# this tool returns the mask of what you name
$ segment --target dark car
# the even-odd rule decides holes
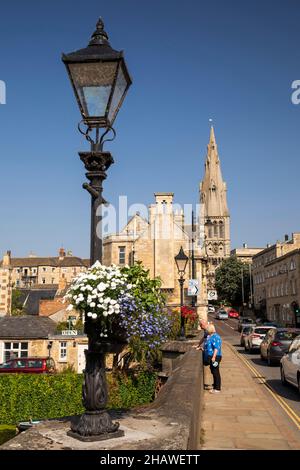
[[[262,359],[267,361],[269,366],[276,364],[279,364],[281,359],[288,350],[290,345],[296,336],[300,334],[300,329],[292,328],[271,328],[266,335],[262,342],[260,346],[260,354]]]
[[[245,338],[251,331],[253,327],[253,325],[247,325],[242,328],[242,329],[240,337],[240,344],[243,348],[245,345]]]
[[[255,325],[255,321],[252,318],[248,317],[240,317],[238,323],[238,331],[241,332],[244,326],[251,326]]]
[[[50,373],[55,372],[55,363],[53,359],[48,357],[28,357],[26,358],[17,358],[11,359],[4,363],[0,365],[0,373]]]

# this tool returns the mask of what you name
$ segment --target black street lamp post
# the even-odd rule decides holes
[[[184,278],[186,267],[189,259],[184,252],[182,246],[181,247],[179,253],[175,256],[175,260],[179,276],[180,276],[178,280],[179,281],[180,289],[180,310],[181,316],[180,335],[179,339],[181,340],[185,340],[185,321],[184,317],[182,313],[182,308],[184,304],[184,298],[183,291],[185,279]]]
[[[116,133],[112,126],[130,85],[131,81],[122,52],[114,51],[108,41],[108,36],[104,29],[103,21],[99,19],[95,30],[87,47],[72,53],[62,55],[62,59],[66,67],[82,116],[82,120],[78,125],[79,130],[91,144],[90,152],[79,152],[80,157],[87,171],[86,175],[90,182],[82,185],[91,195],[91,243],[90,252],[91,264],[102,260],[101,206],[106,202],[102,196],[103,182],[106,178],[106,172],[114,161],[110,152],[103,152],[104,142],[114,140]],[[113,132],[112,138],[105,138],[109,132]],[[82,124],[87,127],[84,131],[81,126]],[[105,130],[100,137],[100,129]],[[94,130],[95,138],[90,136]]]
[[[106,172],[114,161],[110,152],[103,151],[104,142],[114,140],[116,133],[112,126],[130,85],[131,81],[122,52],[115,51],[109,44],[108,36],[104,29],[103,22],[100,18],[87,48],[70,53],[61,55],[66,68],[82,115],[82,120],[78,126],[79,130],[91,144],[91,149],[87,152],[79,152],[80,158],[85,165],[86,173],[89,182],[82,185],[91,194],[91,230],[90,261],[92,266],[96,261],[102,262],[102,205],[106,203],[102,196],[103,182],[106,178]],[[78,421],[71,424],[71,430],[68,434],[78,439],[86,441],[102,440],[123,435],[123,431],[119,430],[119,423],[113,423],[110,416],[105,409],[108,397],[105,370],[105,353],[118,353],[123,349],[125,341],[116,335],[105,340],[101,337],[101,322],[85,315],[84,329],[88,337],[88,348],[86,352],[86,365],[84,373],[83,394],[83,404],[85,408],[85,412]],[[107,138],[108,132],[112,132],[112,138]],[[86,130],[82,130],[82,124],[86,126]],[[103,129],[102,136],[99,130]]]

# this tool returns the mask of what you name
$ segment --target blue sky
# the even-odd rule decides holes
[[[77,255],[87,257],[89,253],[90,198],[80,185],[85,181],[84,168],[76,152],[88,149],[88,145],[76,130],[80,115],[61,58],[61,52],[69,52],[86,46],[98,17],[103,16],[112,47],[124,50],[133,83],[115,123],[118,138],[105,148],[113,153],[115,163],[110,169],[104,185],[104,197],[115,205],[119,195],[127,195],[129,203],[153,203],[153,192],[174,191],[176,203],[197,203],[199,182],[203,176],[204,160],[209,134],[209,118],[213,118],[224,178],[228,186],[228,201],[231,214],[232,247],[240,246],[244,241],[253,246],[262,246],[300,229],[299,211],[300,139],[299,127],[300,107],[291,103],[291,83],[300,77],[300,6],[297,0],[274,1],[268,0],[217,0],[208,2],[199,0],[117,0],[105,1],[51,0],[16,0],[1,4],[0,59],[0,79],[5,81],[7,88],[7,105],[0,105],[0,155],[1,161],[0,252],[11,249],[14,256],[26,256],[31,250],[40,255],[54,255],[61,244]]]

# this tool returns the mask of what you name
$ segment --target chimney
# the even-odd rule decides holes
[[[243,248],[247,249],[248,247],[247,243],[243,243]]]
[[[289,239],[289,235],[287,234],[285,234],[284,239],[286,243]]]
[[[11,252],[9,249],[3,257],[3,262],[2,266],[5,267],[9,267],[11,264]]]
[[[60,260],[64,259],[64,258],[66,255],[65,249],[62,247],[59,249],[59,258]]]

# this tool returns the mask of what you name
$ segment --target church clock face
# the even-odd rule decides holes
[[[216,255],[218,252],[218,245],[215,243],[213,246],[213,251]]]

